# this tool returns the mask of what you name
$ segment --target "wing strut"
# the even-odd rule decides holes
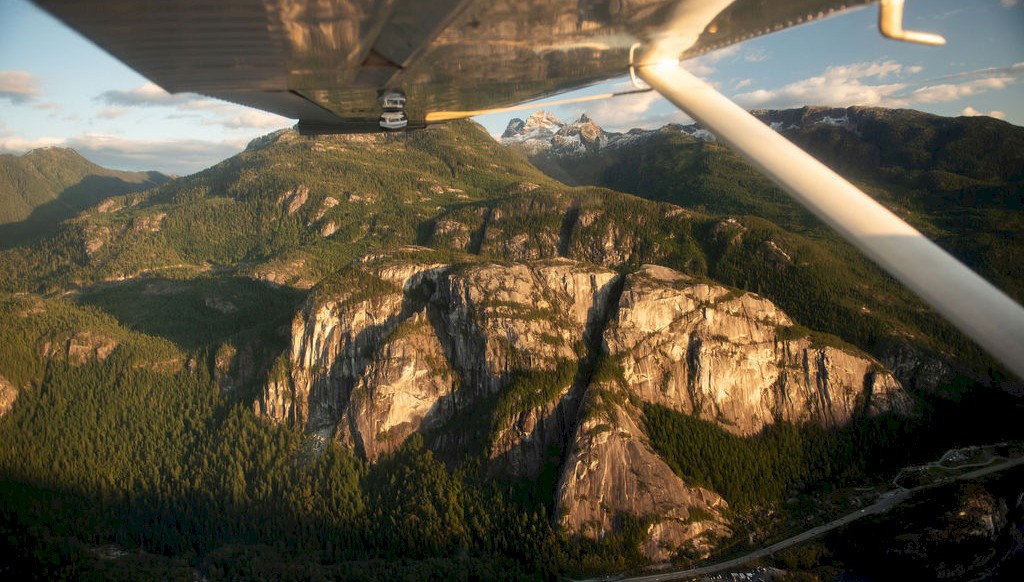
[[[796,146],[698,78],[673,62],[638,66],[636,71],[644,81],[742,155],[811,211],[991,353],[1019,378],[1024,379],[1024,308],[962,264],[909,225],[840,176]]]

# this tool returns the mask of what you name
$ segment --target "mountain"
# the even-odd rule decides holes
[[[0,252],[0,391],[4,413],[0,420],[0,541],[15,573],[44,577],[369,578],[531,578],[615,572],[667,560],[688,562],[749,546],[851,506],[868,486],[886,487],[899,467],[936,457],[952,443],[1019,439],[1020,400],[1001,389],[997,369],[871,264],[810,226],[657,201],[596,186],[570,186],[551,178],[470,122],[459,122],[404,134],[303,137],[286,130],[253,141],[242,153],[197,174],[110,199],[63,222],[51,237]],[[586,117],[568,125],[540,115],[523,134],[548,134],[552,147],[592,157],[609,150],[612,138]],[[747,170],[737,165],[732,180],[743,184]]]
[[[256,407],[260,415],[326,438],[338,439],[370,461],[398,449],[411,434],[423,433],[431,450],[455,463],[478,450],[498,474],[534,479],[552,462],[560,476],[554,509],[566,531],[599,539],[613,533],[623,515],[653,523],[656,531],[642,541],[650,559],[663,559],[710,531],[725,532],[723,509],[729,505],[717,494],[679,479],[650,447],[642,406],[656,404],[711,420],[734,434],[753,437],[775,422],[812,423],[840,429],[857,417],[913,411],[912,397],[872,359],[848,347],[824,345],[805,332],[791,332],[794,323],[767,300],[696,280],[671,269],[649,265],[627,275],[565,258],[496,264],[469,257],[453,264],[426,248],[409,248],[396,258],[375,255],[338,274],[346,288],[310,298],[292,324],[291,344]],[[693,512],[712,517],[693,520]]]
[[[596,123],[585,112],[573,123],[566,123],[548,112],[537,111],[526,119],[512,118],[500,138],[502,145],[514,146],[532,158],[540,154],[547,153],[555,157],[572,157],[607,149],[629,148],[652,137],[660,131],[675,131],[702,141],[715,141],[714,135],[694,124],[684,126],[676,124],[669,125],[661,130],[633,129],[625,133],[607,132]]]
[[[60,222],[107,198],[144,190],[167,182],[172,177],[156,172],[125,172],[106,169],[94,164],[69,148],[49,147],[30,151],[21,156],[6,154],[0,155],[0,247],[9,247],[43,235],[52,233]]]
[[[784,111],[753,111],[755,115],[859,186],[1017,300],[1024,301],[1024,279],[1017,265],[1024,261],[1024,249],[1017,243],[1024,234],[1024,129],[987,117],[944,118],[914,111],[858,107],[842,108],[811,107]],[[522,149],[539,168],[568,183],[601,186],[707,213],[730,216],[742,223],[767,220],[788,232],[810,237],[855,263],[857,254],[818,220],[796,204],[768,180],[697,125],[669,125],[656,130],[633,130],[624,134],[601,132],[605,137],[602,147],[570,151],[557,148],[553,139],[527,146],[510,142],[510,147]],[[775,292],[781,282],[773,276],[758,276],[756,281],[710,264],[709,275],[727,283],[762,291],[806,324],[823,329],[833,329],[821,316],[826,312],[788,299],[797,296],[791,291]],[[841,334],[896,367],[900,366],[875,345],[878,335],[872,331],[858,331],[864,319],[850,313]],[[947,335],[946,331],[933,330],[925,335]]]
[[[1018,153],[1024,141],[1020,127],[985,116],[949,118],[913,111],[854,106],[846,108],[808,107],[786,110],[753,110],[753,115],[844,173],[855,172],[890,181],[920,172],[931,174],[931,185],[936,185],[937,173],[951,174],[979,182],[1024,180],[1024,156]],[[588,154],[636,151],[648,142],[655,146],[665,145],[665,135],[683,135],[699,142],[716,143],[715,135],[697,124],[670,124],[654,130],[633,129],[625,133],[606,132],[585,114],[573,123],[566,123],[549,113],[539,110],[525,120],[512,119],[500,139],[504,145],[516,147],[534,158],[542,154],[552,158],[584,157]],[[574,176],[586,184],[599,181],[601,177],[580,172]],[[575,147],[571,135],[585,134],[579,141],[589,147]],[[937,182],[941,189],[948,190],[950,185]],[[968,181],[957,185],[961,187],[976,185]]]

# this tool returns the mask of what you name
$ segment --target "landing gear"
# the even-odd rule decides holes
[[[379,101],[383,111],[379,119],[379,124],[382,129],[390,131],[401,130],[406,128],[408,124],[408,118],[404,111],[406,103],[406,97],[401,91],[390,90],[385,92],[380,96]]]

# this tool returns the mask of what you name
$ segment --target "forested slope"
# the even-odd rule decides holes
[[[110,170],[91,163],[72,149],[51,147],[31,151],[21,156],[6,154],[0,156],[0,249],[23,243],[27,239],[51,234],[62,221],[107,198],[148,189],[168,181],[172,177],[156,172],[129,172]]]

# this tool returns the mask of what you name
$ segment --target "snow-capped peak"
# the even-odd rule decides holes
[[[503,143],[518,143],[528,140],[549,138],[559,131],[566,124],[554,115],[544,111],[537,111],[531,115],[524,121],[519,118],[512,118],[502,136]]]

